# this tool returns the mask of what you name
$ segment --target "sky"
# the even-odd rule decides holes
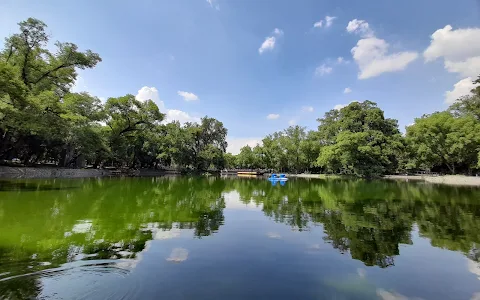
[[[460,96],[467,94],[474,87],[472,82],[480,73],[480,0],[395,0],[333,1],[311,0],[144,0],[128,1],[0,0],[0,38],[17,32],[19,22],[32,16],[45,22],[53,41],[74,42],[83,50],[89,49],[100,54],[102,61],[93,69],[81,70],[74,90],[87,92],[102,99],[132,94],[140,100],[153,99],[169,120],[196,121],[206,115],[220,120],[228,130],[229,152],[237,153],[245,144],[254,145],[266,135],[295,124],[314,130],[319,125],[316,120],[332,109],[338,109],[353,101],[371,100],[384,110],[386,117],[397,119],[402,132],[417,117],[445,109]]]

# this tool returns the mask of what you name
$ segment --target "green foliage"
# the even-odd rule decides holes
[[[55,43],[57,50],[53,53],[48,50],[49,37],[46,31],[46,24],[36,19],[31,18],[18,24],[21,32],[6,38],[4,50],[0,52],[0,160],[8,160],[16,158],[27,164],[50,163],[65,167],[83,167],[86,161],[96,167],[106,164],[122,167],[147,167],[178,166],[204,170],[223,167],[225,163],[223,156],[227,147],[226,140],[227,131],[220,122],[212,118],[203,118],[200,124],[187,124],[182,127],[179,123],[161,124],[165,116],[153,101],[139,101],[132,95],[108,99],[105,105],[97,98],[85,93],[73,93],[69,90],[75,82],[78,69],[92,68],[101,60],[99,55],[89,50],[81,53],[75,44],[59,42]]]
[[[375,103],[368,101],[362,103],[354,102],[340,110],[330,110],[323,119],[319,119],[320,124],[318,133],[322,146],[317,161],[318,165],[331,172],[370,178],[397,171],[398,165],[397,157],[404,147],[396,120],[384,118],[383,111],[377,107]]]
[[[460,117],[454,117],[450,112],[441,112],[423,116],[415,120],[415,124],[408,127],[406,138],[412,152],[412,160],[414,165],[418,168],[429,170],[437,166],[446,166],[451,173],[455,174],[457,167],[463,167],[470,169],[476,167],[478,160],[478,152],[480,149],[480,123],[471,115],[467,115]]]

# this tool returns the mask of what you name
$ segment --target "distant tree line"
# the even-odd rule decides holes
[[[145,167],[173,166],[204,170],[224,167],[223,158],[227,146],[226,139],[227,132],[222,123],[215,119],[206,117],[202,118],[200,123],[187,123],[182,125],[178,122],[164,123],[165,116],[152,100],[139,101],[132,95],[109,99],[103,104],[98,98],[85,93],[73,93],[71,89],[77,77],[76,69],[92,68],[102,60],[99,55],[89,50],[81,53],[75,44],[56,42],[56,52],[51,52],[48,47],[49,37],[46,32],[46,25],[39,20],[31,18],[20,23],[20,32],[7,38],[4,49],[0,54],[0,161],[16,160],[28,165],[43,163],[50,163],[63,167],[81,167],[86,163],[96,167],[103,165],[134,168]]]
[[[332,109],[319,119],[318,130],[308,131],[303,127],[293,126],[265,137],[260,145],[243,147],[238,155],[227,154],[227,130],[219,120],[205,117],[198,123],[165,123],[165,116],[153,101],[139,101],[132,95],[108,99],[105,103],[87,93],[75,93],[71,91],[77,77],[77,69],[94,68],[101,60],[99,55],[89,50],[81,52],[75,44],[56,42],[56,51],[52,53],[47,46],[50,38],[46,32],[46,25],[39,20],[31,18],[20,23],[20,32],[6,38],[4,49],[0,53],[0,162],[18,161],[27,165],[49,163],[62,167],[82,167],[87,164],[93,167],[110,166],[134,168],[148,168],[171,167],[199,170],[230,168],[272,169],[287,172],[319,172],[350,175],[369,178],[387,174],[417,171],[432,171],[452,174],[477,172],[480,167],[480,86],[473,90],[471,95],[462,97],[446,111],[425,115],[416,119],[414,124],[407,127],[405,136],[400,132],[397,121],[384,117],[384,112],[372,101],[354,102],[339,110]]]
[[[471,174],[480,170],[480,87],[476,87],[470,95],[460,98],[445,111],[422,116],[415,119],[415,123],[407,127],[405,136],[399,130],[397,120],[385,118],[384,112],[372,101],[354,102],[343,108],[330,110],[319,120],[318,130],[307,132],[304,127],[292,126],[283,131],[269,135],[262,140],[262,145],[243,147],[238,155],[227,154],[225,161],[230,168],[261,168],[289,172],[298,172],[311,171],[327,173],[350,175],[369,178],[390,174],[420,171],[425,172],[437,172],[449,174]],[[480,78],[474,83],[480,83]]]

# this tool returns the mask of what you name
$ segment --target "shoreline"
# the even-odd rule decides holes
[[[441,184],[459,186],[473,186],[480,187],[480,177],[473,176],[457,175],[430,176],[422,175],[423,176],[409,175],[387,175],[381,178],[383,179],[394,180],[411,181],[423,181],[434,184]],[[314,174],[287,174],[287,177],[303,178],[312,179],[332,179],[345,178],[340,175]]]
[[[31,179],[66,178],[88,178],[111,177],[125,176],[125,174],[116,174],[114,171],[106,169],[75,169],[51,167],[18,167],[0,166],[0,179]],[[141,169],[134,172],[135,177],[146,177],[161,176],[173,174],[179,174],[176,172],[161,170]]]
[[[119,175],[111,170],[103,169],[74,169],[51,167],[20,167],[0,166],[0,179],[9,179],[62,178],[84,178],[107,177],[116,177]],[[475,176],[455,175],[431,176],[419,175],[386,175],[381,179],[411,181],[422,181],[434,184],[441,184],[459,186],[463,186],[480,187],[480,177]],[[294,178],[319,179],[333,179],[352,178],[340,175],[320,174],[285,174],[289,177]],[[135,172],[135,177],[144,177],[161,176],[173,174],[180,174],[177,172],[162,170],[140,169]]]

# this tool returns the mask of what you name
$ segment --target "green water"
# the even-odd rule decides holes
[[[150,178],[0,181],[0,298],[7,299],[275,299],[479,299],[480,285],[480,189],[434,185],[419,182],[321,180],[291,180],[283,185],[262,179],[164,177]]]

